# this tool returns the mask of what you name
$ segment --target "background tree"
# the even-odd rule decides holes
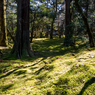
[[[14,41],[14,37],[16,33],[17,27],[17,2],[14,0],[7,0],[6,6],[6,10],[7,18],[6,16],[7,28],[7,32],[8,40],[11,41],[11,40]]]
[[[81,15],[85,25],[89,38],[89,41],[90,47],[94,47],[94,42],[92,34],[88,23],[87,19],[80,6],[77,0],[75,0],[75,4],[78,10]]]
[[[74,45],[74,38],[82,37],[87,36],[88,32],[87,28],[84,28],[85,24],[83,19],[82,18],[81,13],[80,15],[78,10],[77,12],[75,5],[73,5],[74,0],[66,1],[66,2],[63,0],[30,0],[30,12],[29,12],[31,20],[29,21],[30,27],[29,25],[29,30],[30,42],[34,42],[32,40],[33,38],[42,37],[48,37],[48,34],[50,38],[52,38],[56,36],[57,38],[59,35],[59,38],[65,34],[64,45],[67,46]],[[8,39],[11,40],[11,38],[14,42],[14,35],[16,35],[17,23],[17,8],[16,10],[17,4],[15,0],[8,0],[6,7],[7,15],[7,25]],[[94,13],[94,7],[95,5],[94,0],[89,0],[83,1],[85,0],[79,0],[78,2],[82,11],[85,16],[87,15],[87,20],[90,30],[91,28],[92,37],[94,33],[94,22],[95,18]],[[64,29],[66,30],[64,34]],[[73,7],[73,11],[72,13],[72,9]],[[65,9],[67,10],[65,12]],[[68,8],[68,12],[66,12],[67,11]],[[70,7],[66,7],[68,6]]]

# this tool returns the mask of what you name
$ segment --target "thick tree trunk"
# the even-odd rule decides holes
[[[17,56],[15,57],[21,58],[27,56],[31,56],[29,57],[33,56],[33,51],[30,46],[29,37],[29,2],[31,1],[27,0],[18,0],[18,4],[17,11],[18,9],[17,14],[17,29],[15,41],[12,52],[12,54],[15,54]]]
[[[95,8],[95,0],[94,1],[94,10]]]
[[[5,4],[5,0],[0,0],[0,32],[2,32],[3,37],[1,42],[0,43],[1,46],[7,46],[8,42],[7,41],[7,35],[6,22],[6,17]]]
[[[70,7],[71,0],[66,0],[66,5],[65,18],[65,33],[64,46],[73,46],[74,44],[73,35],[73,31],[70,29],[72,28],[70,24],[71,24],[71,20]]]
[[[82,10],[79,4],[78,5],[78,0],[75,0],[75,4],[78,10],[81,15],[85,25],[89,38],[89,41],[90,47],[94,47],[95,46],[94,43],[93,37],[88,23],[87,19]]]
[[[95,16],[93,19],[93,30],[95,33]],[[95,0],[93,1],[94,5],[94,12],[95,10]],[[94,35],[95,35],[95,34],[94,33]],[[94,37],[94,39],[95,39],[95,38]]]
[[[0,32],[0,44],[3,38],[3,34],[4,33]]]

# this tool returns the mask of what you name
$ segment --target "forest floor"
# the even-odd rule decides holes
[[[8,60],[0,59],[0,95],[95,95],[95,48],[89,48],[89,46],[87,42],[79,39],[76,42],[76,46],[74,47],[64,47],[63,44],[63,38],[59,39],[60,38],[55,38],[51,40],[47,38],[36,38],[38,39],[34,39],[32,44],[31,44],[36,56],[32,58],[28,58],[20,60],[21,59],[16,59],[12,58]],[[11,48],[7,49],[3,49],[2,51],[3,55],[3,58],[5,58],[11,50]]]

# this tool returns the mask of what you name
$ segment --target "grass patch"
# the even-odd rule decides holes
[[[9,60],[1,60],[0,63],[0,95],[15,95],[13,94],[20,95],[95,95],[95,52],[94,48],[89,48],[89,50],[87,46],[87,42],[81,42],[81,40],[77,40],[76,42],[76,46],[74,47],[64,47],[63,44],[63,38],[59,39],[60,38],[55,38],[51,40],[47,38],[37,38],[39,39],[34,39],[32,44],[31,44],[33,48],[36,55],[36,57],[30,58],[26,58],[21,60],[12,58]],[[3,58],[5,58],[10,50],[11,50],[11,48],[8,50],[2,50],[3,54]]]

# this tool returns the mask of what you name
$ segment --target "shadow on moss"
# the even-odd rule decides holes
[[[93,77],[85,83],[83,88],[81,90],[79,94],[77,95],[82,95],[85,90],[92,84],[95,83],[95,77]]]
[[[9,84],[7,85],[6,85],[2,87],[1,86],[2,91],[11,90],[14,84]]]

